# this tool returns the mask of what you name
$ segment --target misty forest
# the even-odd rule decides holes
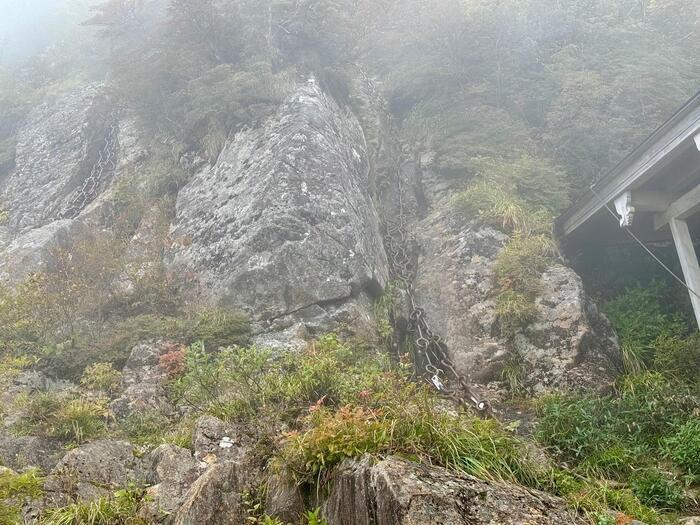
[[[700,233],[700,0],[0,0],[0,525],[192,525],[700,525],[700,271],[694,246]]]

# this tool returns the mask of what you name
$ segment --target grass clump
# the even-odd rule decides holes
[[[21,474],[17,474],[9,470],[4,471],[0,468],[0,525],[14,525],[21,522],[21,511],[22,507],[27,501],[41,497],[43,493],[43,480],[37,470],[29,470]]]
[[[674,432],[664,439],[664,450],[667,457],[671,459],[674,464],[688,474],[696,482],[700,481],[700,418],[695,417],[675,427]]]
[[[535,299],[540,290],[542,274],[551,263],[556,252],[556,247],[551,235],[552,227],[552,214],[546,208],[526,201],[506,182],[496,183],[488,179],[472,184],[455,198],[453,204],[458,213],[464,216],[495,227],[511,235],[511,239],[499,254],[495,266],[495,282],[497,289],[497,305],[496,310],[502,336],[511,340],[518,331],[538,319]]]
[[[499,255],[495,265],[496,282],[501,290],[511,290],[528,295],[535,295],[540,291],[539,280],[542,274],[550,264],[555,253],[555,246],[551,238],[544,235],[534,236],[515,236]]]
[[[672,336],[664,334],[656,339],[653,344],[653,368],[665,374],[689,384],[700,381],[700,334],[694,334],[688,337]]]
[[[315,411],[306,418],[304,430],[289,435],[280,457],[282,462],[300,481],[312,481],[323,471],[336,465],[345,459],[370,454],[380,456],[397,454],[439,465],[486,479],[513,481],[532,485],[537,478],[537,467],[529,462],[522,444],[515,438],[507,433],[495,422],[445,414],[437,406],[437,401],[420,387],[404,385],[393,403],[384,403],[380,409],[367,406],[345,406],[335,410],[324,408]]]
[[[82,387],[99,393],[103,395],[110,395],[117,391],[121,383],[122,374],[114,368],[113,363],[96,363],[86,368],[81,378],[80,383]]]
[[[518,231],[530,231],[538,226],[525,202],[503,187],[487,182],[478,182],[470,186],[454,198],[453,205],[458,213],[469,218],[476,219],[482,223],[487,224],[507,233],[512,233]]]
[[[681,510],[686,506],[687,502],[685,494],[682,487],[677,481],[670,479],[654,468],[640,471],[632,477],[630,483],[632,490],[642,503],[651,507],[664,510]]]
[[[108,400],[104,398],[90,398],[71,395],[63,396],[51,393],[40,393],[30,396],[23,411],[23,415],[15,427],[15,432],[57,439],[70,444],[78,445],[89,439],[101,436],[105,431],[109,415],[108,406]]]
[[[498,319],[501,335],[508,338],[514,337],[517,331],[537,320],[539,316],[539,312],[536,305],[532,299],[524,294],[509,290],[498,295],[496,307],[495,311]]]
[[[646,287],[638,286],[630,288],[604,305],[603,311],[610,320],[617,332],[623,345],[628,345],[643,352],[643,356],[648,362],[653,360],[653,347],[656,339],[667,339],[686,335],[687,325],[681,316],[668,310],[665,305],[667,302],[665,298],[666,291],[664,285],[658,281]]]
[[[138,517],[138,512],[145,497],[145,491],[137,488],[129,488],[116,491],[112,497],[99,499],[88,502],[77,502],[62,508],[49,510],[44,513],[39,522],[40,525],[147,525],[148,521]]]
[[[176,422],[161,412],[153,411],[137,412],[130,415],[120,423],[121,429],[132,443],[143,446],[157,446],[163,444],[174,444],[183,448],[192,449],[192,443],[194,423],[190,418],[184,418]]]
[[[534,300],[541,289],[541,278],[542,274],[552,262],[555,249],[553,241],[545,235],[526,236],[515,235],[497,257],[495,268],[495,279],[499,292],[497,298],[496,312],[502,336],[510,339],[519,331],[538,319],[539,314]]]

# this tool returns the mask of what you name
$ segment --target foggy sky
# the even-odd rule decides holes
[[[80,22],[87,18],[88,6],[99,2],[99,0],[0,0],[0,64],[11,64],[29,57],[44,50],[49,45],[58,42],[78,29]]]

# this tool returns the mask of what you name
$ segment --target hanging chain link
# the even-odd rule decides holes
[[[99,152],[97,160],[93,165],[90,174],[83,182],[82,186],[73,194],[68,205],[65,210],[61,213],[60,218],[65,219],[72,219],[78,216],[85,208],[91,202],[96,198],[98,191],[106,173],[116,170],[116,156],[118,147],[119,109],[115,108],[110,112],[107,132],[104,137],[104,143]]]
[[[415,347],[414,366],[416,375],[422,377],[443,395],[462,405],[476,409],[479,413],[486,413],[490,409],[488,402],[478,396],[464,376],[459,373],[449,357],[446,345],[439,335],[433,332],[428,323],[426,313],[416,302],[415,289],[416,265],[411,254],[411,245],[416,244],[409,234],[404,198],[403,169],[405,162],[400,162],[395,171],[398,212],[394,218],[385,220],[387,233],[385,242],[393,276],[407,295],[409,310],[409,330]]]

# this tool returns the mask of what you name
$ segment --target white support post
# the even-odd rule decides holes
[[[689,292],[695,316],[699,327],[700,327],[700,298],[696,293],[700,293],[700,267],[690,233],[686,221],[682,219],[673,218],[669,221],[675,245],[680,261],[686,284],[689,288],[695,292]]]

